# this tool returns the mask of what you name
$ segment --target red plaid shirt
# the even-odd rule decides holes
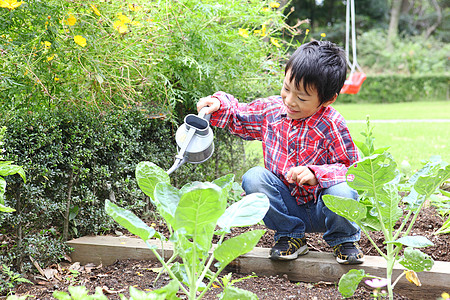
[[[298,120],[294,120],[287,117],[285,107],[280,96],[274,96],[263,99],[258,99],[250,103],[240,103],[231,95],[221,92],[217,92],[212,96],[221,101],[221,108],[211,116],[211,125],[223,128],[227,127],[231,133],[237,135],[246,140],[258,140],[262,142],[265,167],[279,177],[289,188],[292,195],[296,198],[298,205],[317,199],[320,189],[326,188],[345,181],[348,167],[359,159],[358,151],[351,137],[343,117],[332,107],[323,107],[310,117]],[[313,172],[318,180],[319,184],[315,186],[292,184],[288,183],[286,179],[287,172],[294,166],[308,166]]]

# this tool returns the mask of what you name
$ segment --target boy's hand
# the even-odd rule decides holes
[[[318,181],[314,174],[308,167],[302,166],[298,166],[290,169],[287,174],[286,178],[289,183],[292,183],[296,182],[300,185],[308,184],[307,185],[313,186],[318,184]]]
[[[204,107],[206,106],[210,107],[205,111],[205,114],[211,114],[220,109],[220,101],[216,98],[210,97],[212,96],[208,96],[204,98],[202,98],[200,99],[197,104],[197,108],[198,112]]]

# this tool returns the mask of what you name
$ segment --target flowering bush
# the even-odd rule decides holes
[[[287,42],[283,42],[282,35],[296,35],[299,31],[287,26],[276,2],[254,0],[248,1],[173,1],[157,2],[140,0],[131,2],[113,1],[36,1],[18,2],[14,0],[0,0],[0,30],[3,34],[0,40],[0,63],[2,67],[0,80],[0,103],[10,109],[25,107],[32,109],[51,108],[69,103],[95,108],[136,106],[144,110],[171,116],[179,103],[192,109],[197,99],[223,88],[243,98],[269,93],[272,81],[279,79]]]

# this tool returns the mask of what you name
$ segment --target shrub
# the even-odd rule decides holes
[[[279,62],[284,56],[283,43],[278,40],[285,25],[282,13],[268,6],[268,1],[199,1],[168,1],[163,5],[157,2],[139,0],[132,3],[116,1],[44,1],[30,0],[15,9],[0,11],[0,30],[3,34],[2,43],[0,90],[0,100],[9,110],[25,107],[34,110],[46,109],[74,103],[92,109],[99,110],[103,107],[135,106],[153,113],[163,113],[172,118],[174,113],[182,114],[185,108],[191,109],[198,98],[222,89],[245,99],[269,92],[274,80],[279,81],[281,66]]]

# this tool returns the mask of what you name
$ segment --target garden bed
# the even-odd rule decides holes
[[[112,299],[119,299],[118,292],[128,295],[128,286],[135,286],[142,290],[148,290],[155,289],[167,283],[168,276],[163,276],[155,285],[153,281],[157,275],[154,268],[160,267],[159,263],[151,260],[129,259],[134,253],[151,255],[146,249],[140,250],[131,245],[132,250],[128,250],[128,259],[124,258],[116,261],[117,254],[113,254],[110,262],[104,261],[102,266],[89,264],[82,266],[72,263],[72,268],[76,271],[70,271],[67,263],[66,268],[54,266],[56,276],[49,280],[44,280],[43,276],[29,276],[35,285],[24,284],[15,290],[19,293],[28,293],[36,296],[36,299],[52,299],[51,295],[54,290],[67,290],[68,285],[84,285],[93,292],[96,287],[103,287],[104,293]],[[258,277],[250,278],[237,283],[236,286],[249,290],[257,294],[260,299],[324,299],[342,299],[336,287],[335,282],[325,277],[320,280],[313,278],[312,283],[306,281],[298,282],[292,278],[292,272],[302,273],[302,270],[289,270],[289,266],[284,273],[279,270],[270,276],[267,272],[258,274],[258,266],[254,265],[254,270],[251,270],[251,266],[246,267],[242,264],[231,264],[229,271],[248,273],[255,272]],[[432,233],[442,225],[442,220],[437,214],[433,207],[427,207],[422,210],[412,234],[426,235],[436,246],[421,249],[437,261],[450,262],[449,248],[450,244],[450,235],[436,235]],[[314,260],[314,257],[330,257],[331,250],[322,239],[320,234],[308,234],[308,243],[311,253],[292,262],[298,264],[306,259]],[[399,288],[396,299],[427,299],[422,293],[428,290],[424,282],[423,290],[411,284],[409,292]],[[262,238],[257,246],[261,248],[268,248],[272,246],[273,232],[269,230]],[[371,291],[362,285],[357,291],[353,299],[366,299],[370,297]],[[364,236],[360,243],[366,255],[371,256],[376,254]],[[154,223],[158,231],[165,232],[164,224],[153,220],[148,220],[149,224]],[[205,299],[214,299],[216,294],[220,292],[220,288],[213,288],[211,292]],[[258,263],[270,269],[271,261],[267,259],[267,264],[264,259]],[[99,263],[93,251],[86,254],[92,256],[92,262]],[[233,230],[232,235],[238,235],[240,231],[249,230],[242,228]],[[381,244],[381,237],[374,233],[373,238]],[[121,240],[130,241],[137,241],[131,237],[122,237]],[[247,274],[235,273],[234,278],[245,276]],[[446,290],[436,290],[434,294],[438,295]],[[334,262],[328,262],[328,265],[341,266]],[[421,273],[418,278],[426,278],[425,273]],[[118,243],[125,246],[127,242]],[[449,276],[441,276],[448,280]],[[253,227],[264,228],[258,225]],[[432,299],[438,298],[433,295]]]

